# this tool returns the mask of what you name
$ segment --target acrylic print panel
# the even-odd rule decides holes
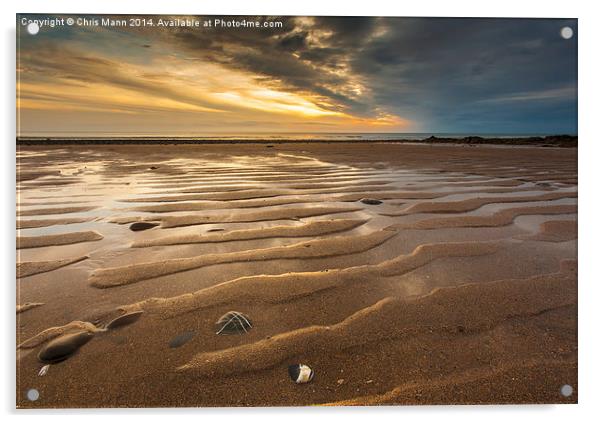
[[[123,407],[577,403],[577,21],[573,19],[464,19],[460,18],[17,15],[17,384],[18,408]]]

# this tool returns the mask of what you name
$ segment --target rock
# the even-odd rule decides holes
[[[377,205],[382,204],[382,201],[380,200],[368,198],[364,198],[360,200],[361,203],[369,205]]]
[[[216,322],[217,330],[216,334],[238,334],[247,333],[250,328],[252,328],[252,324],[248,316],[236,311],[231,311],[220,317],[220,319]]]
[[[194,337],[195,333],[194,331],[187,331],[178,335],[172,339],[169,343],[169,347],[172,348],[177,348],[183,345],[188,342],[188,341]]]
[[[93,333],[85,331],[80,331],[60,336],[49,342],[41,349],[38,355],[38,359],[42,362],[51,364],[60,362],[65,360],[75,353],[78,349],[92,339],[94,335]]]
[[[290,377],[295,383],[300,384],[307,383],[311,381],[314,377],[314,373],[312,369],[308,366],[304,364],[297,364],[288,366],[288,372]]]
[[[145,230],[150,229],[159,225],[158,223],[148,222],[136,222],[132,224],[131,224],[129,228],[130,230],[135,231],[141,231]]]
[[[106,329],[114,329],[123,326],[131,324],[135,322],[140,318],[144,311],[135,311],[130,313],[125,314],[114,319],[106,325]]]
[[[344,379],[338,379],[337,382],[338,385],[342,385],[344,383]]]
[[[149,169],[151,170],[155,170],[159,168],[156,166],[150,166]]]

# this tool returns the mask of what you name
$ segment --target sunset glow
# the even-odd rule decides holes
[[[522,34],[523,41],[509,40],[504,55],[485,57],[478,40],[471,40],[453,55],[442,45],[434,45],[427,55],[418,45],[429,41],[415,38],[403,28],[432,25],[433,21],[405,18],[398,22],[396,18],[351,19],[291,17],[281,19],[283,27],[270,29],[182,28],[43,27],[36,36],[20,30],[17,73],[18,136],[61,135],[143,134],[157,136],[184,134],[202,135],[236,132],[467,132],[487,129],[492,132],[533,131],[571,131],[576,94],[571,67],[541,70],[530,63],[523,50],[551,54],[560,49],[574,48],[554,32],[556,38],[543,42],[548,27],[532,29]],[[562,119],[553,128],[551,121],[539,122],[537,116],[541,113],[552,114],[562,111]],[[471,32],[450,20],[444,22],[457,37]],[[528,92],[522,81],[530,81]],[[507,23],[499,21],[500,32]],[[514,66],[517,60],[523,61],[521,67]],[[278,18],[258,18],[272,22]]]

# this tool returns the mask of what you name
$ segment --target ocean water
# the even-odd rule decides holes
[[[330,141],[351,141],[364,140],[368,141],[407,140],[422,140],[433,136],[443,138],[462,138],[470,136],[477,136],[485,138],[514,138],[544,136],[555,134],[489,133],[323,133],[314,133],[216,133],[200,135],[196,133],[163,134],[159,136],[151,134],[115,133],[92,134],[88,133],[73,133],[37,134],[33,133],[18,137],[22,139],[29,139],[48,138],[53,140],[70,139],[146,139],[150,140],[175,139],[197,140],[201,141],[246,140],[251,141],[288,140],[309,141],[313,140]]]

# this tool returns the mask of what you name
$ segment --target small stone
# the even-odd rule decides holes
[[[312,369],[308,366],[304,364],[296,364],[288,366],[288,372],[290,377],[294,382],[298,384],[302,384],[310,382],[314,378],[314,373]]]
[[[342,385],[344,383],[344,379],[338,379],[337,382],[338,385]]]
[[[144,311],[133,311],[135,312],[128,313],[118,317],[109,322],[106,327],[108,329],[114,329],[123,326],[131,324],[135,322],[140,318]]]
[[[382,201],[380,200],[368,198],[364,198],[360,200],[361,203],[369,205],[377,205],[382,204]]]
[[[159,168],[156,166],[150,166],[149,169],[151,170],[155,170]]]
[[[132,224],[131,224],[129,228],[130,230],[135,231],[143,231],[158,226],[158,223],[148,222],[136,222]]]
[[[60,362],[65,360],[75,353],[78,349],[92,339],[93,333],[85,331],[81,331],[72,333],[60,336],[46,344],[40,351],[37,358],[42,362],[51,364]]]

